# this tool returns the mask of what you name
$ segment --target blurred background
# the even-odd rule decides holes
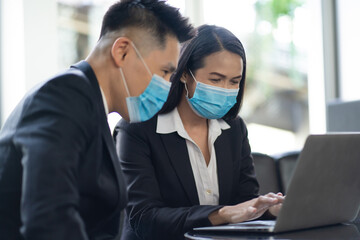
[[[203,24],[213,24],[227,28],[235,34],[243,42],[247,56],[247,84],[243,107],[240,113],[247,123],[252,150],[268,154],[272,154],[301,149],[308,134],[325,133],[330,119],[327,106],[334,102],[343,102],[359,100],[360,80],[357,74],[357,62],[360,51],[360,31],[356,24],[360,22],[360,1],[354,0],[167,0],[168,4],[175,6],[196,26]],[[100,32],[102,17],[109,6],[116,1],[104,0],[0,0],[0,125],[2,125],[18,102],[29,89],[87,56],[96,43]],[[108,126],[112,129],[120,117],[117,113],[110,113]]]

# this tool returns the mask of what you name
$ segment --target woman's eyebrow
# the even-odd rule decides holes
[[[226,76],[217,72],[212,72],[208,74],[211,74],[216,75],[222,78],[225,78]]]
[[[226,78],[226,76],[217,72],[212,72],[208,74],[211,74],[216,75],[222,78]],[[234,79],[240,78],[241,80],[242,76],[243,75],[240,75],[235,77],[231,78]]]
[[[242,76],[243,75],[240,75],[235,77],[231,78],[234,79],[240,78],[241,80]]]

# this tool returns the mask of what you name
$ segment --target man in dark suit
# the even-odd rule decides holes
[[[76,64],[66,71],[43,83],[27,94],[11,114],[0,133],[0,239],[44,239],[48,240],[63,239],[75,240],[90,239],[115,239],[118,234],[121,209],[125,207],[127,200],[125,185],[106,117],[107,112],[117,112],[128,121],[143,121],[155,114],[167,96],[166,88],[170,75],[177,65],[179,50],[178,43],[189,39],[192,35],[193,29],[176,9],[156,0],[128,0],[117,3],[110,7],[104,18],[99,41],[86,60]],[[160,94],[153,85],[154,81],[165,89]],[[145,96],[160,96],[149,101]]]

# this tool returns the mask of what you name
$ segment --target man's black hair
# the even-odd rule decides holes
[[[166,4],[165,1],[153,0],[122,0],[112,5],[108,10],[104,16],[100,36],[101,38],[110,32],[122,30],[122,29],[131,27],[140,28],[151,34],[158,43],[162,46],[164,46],[166,36],[171,35],[175,37],[181,42],[187,41],[189,39],[194,36],[194,28],[188,23],[188,19],[181,16],[178,9]]]

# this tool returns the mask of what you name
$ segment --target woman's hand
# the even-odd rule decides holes
[[[285,197],[282,193],[277,193],[277,195],[282,197],[282,198],[281,202],[280,200],[278,204],[274,205],[269,208],[269,213],[274,216],[276,217],[278,216],[282,206],[282,203]]]
[[[282,201],[283,202],[284,198],[281,193],[276,194],[272,193],[268,193],[268,194],[260,196],[251,200],[232,206],[226,206],[210,214],[209,217],[210,222],[214,225],[218,225],[228,223],[235,223],[252,220],[262,216],[265,212],[271,208],[270,213],[276,216],[280,210]]]

